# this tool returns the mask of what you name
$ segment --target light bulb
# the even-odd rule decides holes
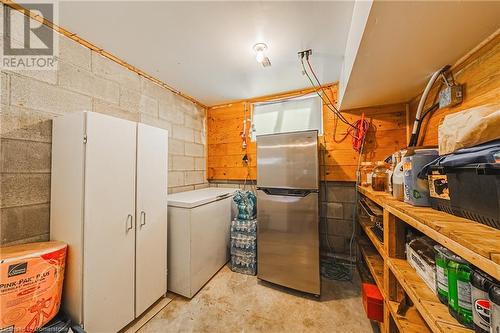
[[[262,51],[258,51],[256,55],[256,58],[257,62],[262,63],[265,57],[264,52]]]
[[[257,62],[261,63],[265,60],[266,56],[265,57],[265,52],[267,49],[267,45],[263,43],[258,43],[253,46],[253,49],[256,55],[256,58]]]

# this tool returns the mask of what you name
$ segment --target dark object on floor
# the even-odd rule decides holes
[[[38,333],[67,333],[69,330],[71,326],[71,320],[66,315],[61,312],[54,317],[54,318],[45,325],[36,331]]]

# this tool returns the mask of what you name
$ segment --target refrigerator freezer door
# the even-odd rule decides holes
[[[298,290],[318,295],[320,294],[319,251],[318,226],[318,193],[310,192],[300,194],[296,191],[291,195],[274,195],[272,190],[257,190],[259,231],[258,232],[258,275],[260,279]]]
[[[317,131],[306,131],[302,132],[297,132],[281,134],[257,136],[257,187],[268,188],[318,189],[318,178],[319,174],[318,159],[318,154]]]

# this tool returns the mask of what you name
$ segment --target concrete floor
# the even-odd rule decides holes
[[[359,278],[357,273],[353,282],[332,281],[323,279],[321,300],[317,301],[314,297],[260,281],[256,277],[234,273],[226,266],[217,273],[192,300],[171,293],[174,299],[162,310],[139,330],[140,333],[163,332],[287,332],[332,332],[341,333],[345,332],[370,333],[377,330],[365,316],[361,299]]]

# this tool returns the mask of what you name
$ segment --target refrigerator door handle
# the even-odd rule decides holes
[[[290,196],[299,197],[305,197],[309,195],[309,194],[313,192],[312,190],[292,189],[282,189],[266,188],[261,190],[268,195]]]

